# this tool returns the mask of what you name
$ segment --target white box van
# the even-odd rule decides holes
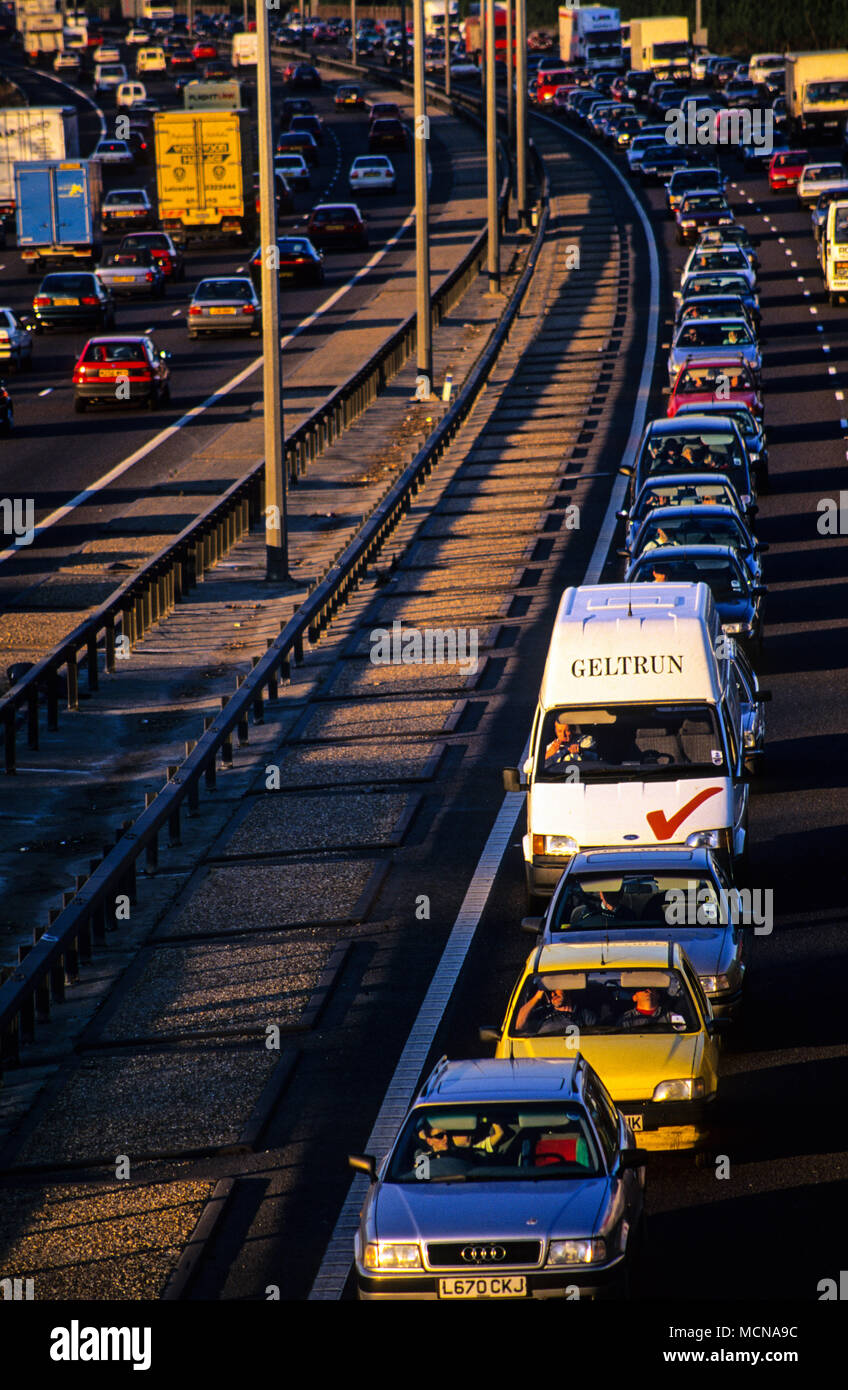
[[[231,63],[233,67],[246,66],[256,66],[258,61],[258,37],[255,32],[235,33],[232,38],[231,57]]]
[[[167,70],[167,61],[165,51],[160,47],[145,47],[139,49],[136,55],[136,74],[148,72],[159,72]]]
[[[120,84],[116,90],[116,106],[130,108],[137,103],[147,102],[147,93],[145,85],[138,81],[129,80]]]
[[[127,80],[128,75],[125,65],[108,63],[96,65],[94,71],[94,91],[100,93],[115,89]]]
[[[743,710],[734,669],[734,643],[723,634],[709,589],[703,583],[593,585],[565,590],[558,609],[530,739],[529,756],[522,769],[504,769],[506,790],[527,790],[527,830],[523,843],[527,886],[530,897],[552,893],[569,859],[578,852],[603,848],[655,848],[660,845],[714,848],[729,866],[743,860],[747,846],[748,781],[745,766]]]

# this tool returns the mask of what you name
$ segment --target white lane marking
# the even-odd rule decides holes
[[[828,366],[827,370],[829,375],[836,375],[836,368],[832,366]],[[837,393],[837,398],[841,398],[840,393]]]
[[[436,1031],[451,996],[505,852],[508,847],[523,804],[523,793],[507,793],[479,860],[440,961],[393,1074],[364,1151],[382,1156],[388,1151],[412,1099]],[[353,1240],[369,1182],[364,1175],[357,1175],[352,1181],[311,1290],[308,1301],[336,1301],[341,1298],[352,1263]],[[659,260],[651,226],[641,204],[614,164],[587,140],[568,132],[602,158],[625,188],[643,225],[649,251],[651,288],[645,352],[630,434],[625,451],[625,457],[636,450],[644,425],[659,334]],[[582,583],[596,583],[603,566],[615,524],[615,515],[629,480],[619,475],[614,483],[607,510]],[[561,132],[560,123],[540,115],[539,119]]]
[[[47,388],[37,393],[39,397],[45,397],[52,393],[54,388]]]
[[[192,407],[173,424],[166,427],[82,491],[54,511],[34,528],[37,537],[103,490],[211,407],[244,383],[262,366],[263,359],[260,355],[197,406]],[[413,209],[388,241],[347,281],[329,296],[317,309],[298,324],[281,341],[283,349],[331,310],[349,290],[372,270],[399,241],[414,222],[415,214]],[[0,553],[0,565],[17,554],[21,546],[17,541]]]
[[[180,309],[172,311],[171,318],[182,316],[181,315],[183,311]]]
[[[778,244],[782,244],[781,245],[785,243],[785,238],[783,237],[779,237],[778,240]]]
[[[823,352],[829,354],[831,350],[830,346],[826,344],[822,344],[822,348]]]
[[[791,259],[790,263],[790,267],[793,268],[797,268],[797,262]]]
[[[844,418],[840,418],[840,426],[843,430],[848,429],[848,419]]]

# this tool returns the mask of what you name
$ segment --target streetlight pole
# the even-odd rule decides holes
[[[500,233],[497,200],[497,138],[495,0],[486,0],[486,30],[485,37],[486,59],[486,123],[487,169],[488,237],[488,267],[489,293],[500,293]]]
[[[408,71],[408,42],[406,24],[406,0],[400,0],[401,31],[401,76],[405,78]],[[415,17],[417,14],[417,3],[413,13]]]
[[[416,222],[417,360],[418,383],[416,393],[417,399],[429,399],[432,392],[432,349],[430,284],[429,218],[427,172],[427,156],[428,118],[426,110],[424,21],[423,0],[414,0],[413,21],[414,111]]]
[[[261,285],[263,347],[263,408],[265,465],[266,579],[278,582],[288,580],[287,502],[284,457],[278,256],[276,230],[276,206],[273,163],[274,143],[268,10],[264,0],[256,0],[257,35],[257,94],[260,206]]]
[[[352,62],[355,66],[358,60],[357,51],[356,24],[356,0],[351,0],[351,40],[352,44],[351,53]]]
[[[516,10],[516,139],[517,207],[519,229],[525,229],[528,224],[527,195],[527,55],[526,0],[515,0]]]
[[[506,30],[506,86],[507,108],[507,122],[508,140],[512,140],[514,136],[514,83],[513,79],[514,57],[513,28],[513,0],[506,0],[505,6]]]
[[[445,65],[445,92],[448,98],[451,94],[450,58],[451,54],[450,35],[450,0],[444,0],[444,17]]]

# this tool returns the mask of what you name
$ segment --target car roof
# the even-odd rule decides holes
[[[119,343],[139,343],[150,340],[150,334],[116,334],[114,335],[99,335],[88,340],[86,346],[94,344]]]
[[[685,865],[695,869],[711,867],[712,861],[709,850],[705,848],[669,848],[607,850],[578,852],[571,860],[565,877],[569,878],[583,869],[608,869],[614,867],[660,868],[665,867],[678,868]],[[734,518],[738,515],[733,509],[725,508]],[[702,508],[693,506],[692,511],[702,512]],[[658,510],[679,511],[683,509],[668,508]]]
[[[654,438],[661,436],[681,433],[675,417],[661,418],[651,421],[647,426],[645,438]],[[693,413],[686,416],[688,430],[694,434],[698,433],[701,427],[714,429],[716,421],[715,413],[710,417]],[[728,421],[729,425],[734,425],[734,421]]]
[[[696,486],[700,484],[729,488],[731,492],[735,492],[735,487],[731,479],[722,471],[706,471],[702,472],[686,471],[685,473],[653,474],[648,475],[641,487],[636,502],[648,491],[655,491],[660,488],[687,486]]]
[[[313,208],[312,212],[323,211],[352,210],[359,213],[358,205],[351,203],[320,203]]]
[[[578,1097],[578,1078],[582,1069],[582,1059],[578,1055],[568,1059],[487,1059],[450,1061],[443,1059],[430,1075],[416,1099],[415,1105],[437,1101],[469,1101],[526,1100],[569,1097],[573,1099]]]
[[[633,966],[668,968],[670,963],[678,967],[684,954],[678,943],[671,941],[655,942],[637,939],[620,938],[617,934],[613,941],[575,942],[559,942],[534,949],[528,957],[525,967],[531,972],[549,969],[579,968],[594,969],[608,967],[614,969]]]
[[[719,544],[692,544],[690,545],[673,545],[656,547],[634,558],[633,566],[651,563],[660,560],[677,560],[688,555],[696,557],[732,558],[738,562],[736,547]]]

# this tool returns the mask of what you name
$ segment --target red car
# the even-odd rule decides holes
[[[542,70],[537,74],[535,99],[538,105],[551,105],[557,88],[561,86],[572,86],[577,85],[572,70],[565,68],[561,69],[548,69]]]
[[[398,103],[392,102],[381,102],[372,103],[369,110],[369,126],[379,119],[391,118],[397,120],[402,120],[401,113]]]
[[[145,335],[93,338],[86,345],[73,371],[74,408],[77,413],[84,413],[89,404],[145,404],[151,409],[170,400],[170,352],[156,349],[151,338]],[[126,383],[128,390],[119,395],[116,388],[121,383]]]
[[[308,237],[317,249],[349,248],[364,249],[368,247],[368,235],[364,218],[355,204],[323,204],[315,207],[309,217],[306,230]]]
[[[207,39],[200,39],[194,46],[192,50],[192,56],[197,61],[213,60],[218,57],[217,46],[216,44]]]
[[[795,188],[798,184],[804,165],[810,161],[807,151],[793,150],[777,152],[771,159],[768,170],[768,180],[771,191],[776,191]]]
[[[185,280],[185,268],[182,254],[177,248],[169,234],[159,231],[147,231],[125,235],[117,248],[119,252],[142,250],[149,250],[153,258],[161,268],[167,280]]]
[[[743,403],[759,418],[763,413],[762,397],[751,370],[741,357],[728,354],[705,361],[690,361],[681,367],[673,384],[667,412],[668,417],[674,417],[681,405],[701,405],[713,402],[729,401]]]

